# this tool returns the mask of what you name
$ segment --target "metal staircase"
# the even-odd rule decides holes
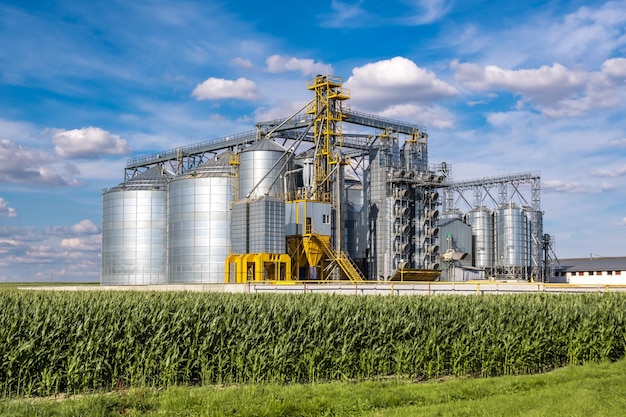
[[[352,283],[355,283],[365,281],[365,278],[356,265],[345,252],[341,251],[336,252],[330,247],[326,241],[316,234],[312,234],[310,235],[329,258],[339,266],[339,267]]]

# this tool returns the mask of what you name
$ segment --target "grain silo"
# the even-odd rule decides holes
[[[241,152],[239,156],[238,183],[238,194],[239,200],[232,206],[232,242],[231,253],[235,254],[258,253],[285,253],[285,206],[283,198],[284,186],[283,180],[290,156],[285,148],[269,140],[261,140]]]
[[[155,166],[137,175],[116,187],[103,191],[102,245],[102,260],[101,285],[133,285],[164,284],[167,280],[166,260],[167,244],[166,228],[167,180],[172,177],[159,166]]]
[[[495,266],[500,276],[513,277],[517,278],[525,275],[526,270],[529,265],[529,228],[527,218],[524,210],[516,204],[511,203],[500,206],[495,213]]]
[[[171,181],[168,188],[168,238],[167,247],[168,279],[169,283],[216,283],[223,282],[225,261],[230,243],[230,205],[233,199],[234,188],[234,176],[231,164],[232,152],[224,152],[215,158],[204,163]]]
[[[265,139],[257,142],[244,150],[239,155],[238,194],[238,199],[255,199],[265,196],[278,197],[282,197],[283,193],[283,177],[286,170],[288,159],[290,155],[285,148],[270,140]]]
[[[479,267],[488,268],[493,266],[495,257],[494,256],[495,247],[494,244],[494,223],[492,210],[484,206],[480,206],[473,209],[466,214],[466,221],[472,228],[473,251],[472,258],[474,262],[474,266]]]

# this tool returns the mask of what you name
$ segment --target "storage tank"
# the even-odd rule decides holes
[[[239,254],[268,253],[277,254],[286,253],[285,210],[285,203],[280,199],[273,197],[263,197],[255,200],[242,200],[235,203],[232,208],[232,254]]]
[[[521,267],[525,267],[529,265],[529,231],[528,222],[524,210],[520,207],[512,203],[498,207],[495,216],[495,243],[496,241],[495,262],[497,267],[506,267],[510,266]]]
[[[283,193],[283,176],[287,168],[285,163],[290,156],[285,155],[286,149],[272,141],[264,139],[255,143],[241,152],[239,157],[238,190],[238,199],[244,199],[249,198],[253,199],[265,196],[281,197]]]
[[[174,178],[168,185],[168,233],[167,254],[169,283],[220,283],[224,281],[225,262],[230,244],[230,205],[233,199],[234,187],[233,167],[229,164],[232,153],[224,152],[212,160],[208,161],[189,171],[184,175]]]
[[[163,171],[162,167],[155,166],[116,187],[104,191],[103,198],[101,285],[135,285],[164,284],[167,280],[166,256],[167,252],[166,220],[167,194],[167,182],[173,175]]]
[[[494,253],[495,249],[494,240],[494,223],[492,210],[486,207],[480,206],[469,211],[466,215],[466,222],[472,227],[473,253],[474,266],[479,267],[492,267],[494,263]]]

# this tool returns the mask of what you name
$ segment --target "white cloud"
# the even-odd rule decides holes
[[[325,64],[320,62],[316,62],[312,59],[301,59],[293,57],[289,57],[278,55],[272,55],[266,59],[267,66],[267,70],[272,73],[280,73],[290,71],[296,71],[305,76],[317,74],[322,74],[324,75],[333,73],[333,69],[331,65]]]
[[[100,228],[96,225],[89,219],[85,219],[74,225],[70,227],[70,230],[75,233],[80,235],[87,234],[94,234],[100,232]]]
[[[586,66],[590,68],[602,61],[612,57],[626,46],[626,36],[624,36],[624,23],[626,19],[626,5],[623,0],[607,1],[579,8],[572,13],[562,14],[563,8],[557,7],[535,9],[529,14],[519,16],[518,24],[507,24],[505,30],[495,30],[488,19],[484,27],[478,27],[473,23],[448,32],[446,42],[456,47],[459,55],[465,56],[479,52],[481,62],[508,68],[527,66],[533,66],[537,63],[558,62],[566,66]]]
[[[603,169],[590,172],[590,175],[596,177],[607,177],[612,178],[624,176],[626,175],[626,164],[625,164],[620,167],[613,169]]]
[[[352,101],[369,109],[378,110],[385,109],[393,105],[412,103],[427,103],[456,96],[458,92],[456,88],[444,81],[437,78],[434,73],[418,66],[412,61],[403,57],[397,57],[390,59],[367,64],[353,69],[352,74],[345,83],[345,87],[352,91],[351,96]]]
[[[230,60],[230,64],[234,66],[242,68],[249,69],[253,68],[254,66],[250,60],[239,57],[237,57]]]
[[[3,199],[5,198],[0,197],[0,215],[4,215],[10,217],[16,217],[18,216],[16,211],[13,207],[9,207],[7,204],[6,200]]]
[[[85,246],[85,244],[83,240],[78,238],[69,238],[65,239],[62,239],[60,245],[63,248],[76,249],[81,248]]]
[[[422,105],[409,103],[405,104],[392,105],[383,111],[378,113],[380,116],[408,121],[414,123],[436,128],[445,129],[455,127],[455,120],[450,111],[442,107],[434,105]]]
[[[455,77],[466,88],[473,91],[503,91],[522,96],[524,100],[518,102],[517,108],[522,109],[527,105],[532,106],[546,115],[553,118],[578,116],[582,114],[596,109],[615,108],[623,105],[626,92],[626,87],[616,75],[621,68],[622,61],[606,60],[602,67],[602,72],[594,72],[572,71],[559,64],[532,69],[507,70],[493,65],[483,66],[470,63],[460,64],[456,61],[451,64],[452,68],[456,70]],[[614,76],[609,76],[606,72],[611,72]]]
[[[254,82],[245,78],[239,78],[236,80],[230,80],[211,77],[196,86],[191,95],[198,100],[212,100],[227,99],[231,98],[252,101],[261,100],[261,95]]]
[[[626,217],[624,217],[619,220],[616,225],[619,226],[626,226]]]
[[[545,52],[551,53],[559,59],[568,57],[574,62],[591,62],[604,59],[621,46],[626,45],[626,37],[624,37],[624,23],[626,19],[626,4],[622,1],[607,1],[599,7],[581,7],[575,12],[567,15],[562,19],[552,24],[546,32],[539,32],[532,41]]]
[[[88,159],[97,158],[103,155],[125,155],[131,152],[130,148],[126,140],[117,135],[108,132],[102,129],[94,127],[86,127],[79,129],[57,131],[52,138],[55,145],[55,152],[60,156],[64,158],[86,158]]]
[[[584,88],[587,78],[586,74],[578,71],[571,71],[558,63],[551,66],[542,66],[537,69],[530,69],[508,70],[492,65],[484,66],[468,63],[459,64],[454,62],[452,66],[456,70],[455,77],[466,88],[479,91],[492,90],[505,90],[524,95],[541,102],[548,103],[556,102],[562,99],[581,92]]]
[[[419,25],[432,23],[440,19],[447,14],[450,9],[450,2],[446,0],[405,0],[405,3],[407,3],[414,8],[413,13],[406,17],[399,19],[398,23],[410,25]]]
[[[331,6],[332,12],[320,15],[319,17],[320,23],[322,27],[336,28],[359,27],[370,21],[372,17],[362,6],[363,0],[360,0],[354,3],[349,3],[336,0],[331,0]]]
[[[74,165],[60,161],[51,152],[27,147],[18,144],[8,139],[0,139],[0,182],[4,182],[34,185],[63,186],[73,186],[81,184],[74,176],[78,174],[78,169]]]
[[[612,58],[614,59],[609,59],[605,61],[602,65],[602,72],[614,78],[621,79],[626,78],[626,58]]]
[[[612,185],[607,183],[601,183],[599,186],[595,185],[584,184],[574,181],[569,182],[561,180],[546,180],[542,182],[542,191],[548,192],[569,193],[601,193],[614,190],[616,188]]]

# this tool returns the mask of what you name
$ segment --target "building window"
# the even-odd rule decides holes
[[[612,275],[613,273],[613,271],[607,271],[607,275]]]
[[[602,271],[596,271],[595,274],[599,276],[602,276],[603,275]]]
[[[583,276],[584,274],[584,272],[583,271],[579,271],[578,274],[579,276]]]
[[[621,275],[621,271],[615,271],[615,275]]]
[[[591,276],[595,275],[594,274],[594,272],[592,271],[588,271],[588,275]]]
[[[330,224],[330,215],[323,214],[323,223],[326,224]]]

